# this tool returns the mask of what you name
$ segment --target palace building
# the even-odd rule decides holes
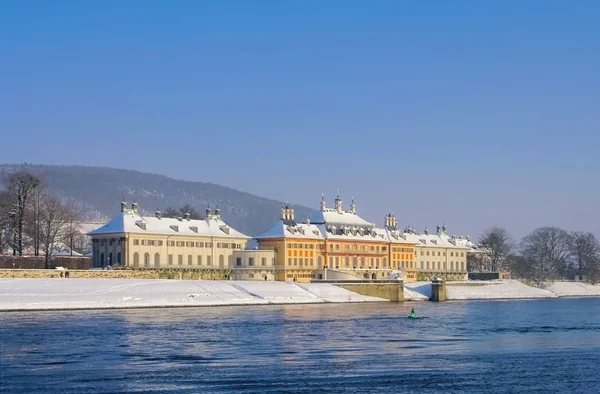
[[[400,230],[395,216],[388,213],[385,218],[384,227],[380,228],[359,216],[353,199],[349,209],[344,210],[341,198],[337,195],[333,208],[328,208],[323,197],[319,211],[309,220],[303,223],[296,222],[293,208],[287,205],[282,208],[281,220],[265,233],[256,237],[260,249],[274,251],[276,257],[275,280],[306,282],[316,279],[381,279],[390,277],[395,271],[402,273],[399,277],[408,282],[430,279],[437,276],[452,280],[463,280],[467,278],[466,256],[472,248],[468,238],[447,236],[446,226],[438,226],[437,234],[431,234],[426,230],[422,235],[411,228]]]
[[[134,202],[129,210],[126,203],[122,202],[120,212],[111,220],[103,226],[87,234],[92,238],[93,257],[92,266],[98,267],[113,266],[121,266],[147,268],[227,269],[233,267],[233,255],[235,251],[243,250],[250,238],[232,228],[223,220],[219,209],[213,210],[207,209],[205,218],[201,220],[191,220],[189,214],[176,218],[164,218],[157,209],[154,216],[140,216],[138,204]]]
[[[344,210],[342,201],[338,195],[334,203],[334,208],[327,208],[323,197],[320,209],[312,218],[304,223],[295,222],[294,209],[287,205],[282,208],[282,219],[266,232],[257,237],[260,249],[271,249],[276,251],[277,259],[277,280],[307,282],[313,279],[326,279],[330,271],[341,273],[337,277],[348,275],[365,279],[379,279],[386,278],[395,270],[399,270],[403,267],[414,267],[414,244],[398,236],[397,231],[393,224],[394,219],[390,214],[386,219],[387,228],[377,228],[374,223],[368,222],[357,214],[354,200],[350,205],[350,209]],[[394,240],[393,245],[390,238]]]

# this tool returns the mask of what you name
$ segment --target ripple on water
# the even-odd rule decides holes
[[[600,383],[597,367],[600,361],[600,299],[570,299],[549,301],[419,304],[419,314],[429,318],[415,320],[405,319],[412,305],[390,304],[319,305],[112,311],[17,313],[0,315],[2,348],[0,377],[2,393],[132,393],[137,392],[174,393],[266,393],[299,393],[482,392],[594,392]],[[576,322],[572,320],[572,310],[578,310],[581,316]]]

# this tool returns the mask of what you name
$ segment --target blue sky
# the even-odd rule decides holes
[[[142,170],[185,179],[217,183],[260,195],[318,208],[321,192],[331,201],[338,187],[347,203],[353,194],[362,217],[382,223],[386,210],[394,211],[401,225],[411,224],[421,229],[445,220],[452,233],[476,236],[488,225],[506,226],[517,238],[543,224],[599,233],[600,107],[600,3],[593,1],[435,1],[425,2],[391,1],[102,1],[16,1],[0,3],[0,163],[85,164]]]

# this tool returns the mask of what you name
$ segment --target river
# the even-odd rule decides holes
[[[600,299],[557,299],[525,301],[339,304],[90,311],[0,313],[0,393],[266,393],[364,393],[441,392],[538,393],[559,392],[598,393],[600,385]],[[421,319],[406,319],[413,305]]]

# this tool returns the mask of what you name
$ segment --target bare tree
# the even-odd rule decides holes
[[[171,207],[167,207],[162,213],[163,216],[168,218],[183,217],[186,213],[190,215],[190,219],[202,219],[200,212],[195,208],[189,204],[187,204],[177,209]]]
[[[584,275],[588,277],[588,280],[595,282],[598,274],[600,261],[600,245],[597,239],[592,233],[578,232],[572,232],[569,245],[571,256],[575,264],[577,275],[582,276]]]
[[[0,191],[0,254],[3,254],[5,249],[9,246],[8,239],[11,232],[11,222],[9,214],[10,210],[10,201],[8,193],[5,191]]]
[[[543,227],[535,230],[521,241],[521,249],[524,259],[523,263],[530,265],[528,271],[532,279],[540,283],[547,280],[556,274],[564,275],[568,266],[570,237],[569,233],[562,229],[554,227]]]
[[[81,225],[77,221],[80,217],[80,212],[79,208],[74,201],[70,201],[64,206],[68,213],[68,221],[65,226],[63,234],[64,243],[69,247],[71,257],[73,254],[73,252],[77,245],[78,238],[81,234]]]
[[[508,257],[511,254],[515,247],[514,243],[507,231],[503,228],[497,227],[492,227],[485,230],[479,240],[482,249],[486,252],[490,265],[489,269],[494,273],[506,268]]]
[[[34,192],[37,189],[41,182],[40,178],[28,172],[22,171],[18,171],[6,175],[3,180],[3,184],[8,194],[9,202],[10,206],[9,210],[9,214],[11,221],[13,236],[10,242],[14,254],[22,255],[24,248],[26,214]]]
[[[508,256],[508,268],[510,271],[513,278],[526,279],[530,279],[534,277],[532,270],[533,268],[529,261],[525,257],[515,254],[511,254],[513,255]]]
[[[47,268],[54,252],[56,244],[60,240],[65,227],[69,222],[70,213],[68,209],[55,198],[47,197],[49,198],[44,199],[40,208],[40,245],[44,253],[46,268]]]

